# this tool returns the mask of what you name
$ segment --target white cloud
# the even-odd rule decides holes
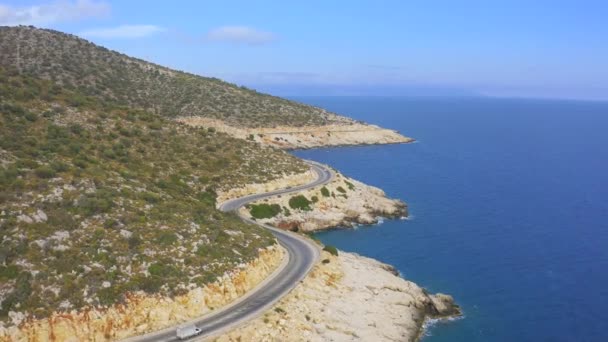
[[[110,10],[110,5],[102,1],[86,0],[69,1],[65,0],[46,4],[21,7],[14,7],[0,4],[0,25],[10,26],[23,25],[33,25],[40,26],[62,22],[71,21],[75,21],[91,17],[100,17],[109,14]]]
[[[235,43],[239,44],[258,45],[269,43],[276,40],[276,35],[270,32],[262,31],[251,27],[243,26],[223,26],[211,30],[207,33],[206,38],[208,41],[227,42]]]
[[[103,28],[87,30],[79,33],[79,35],[84,37],[101,38],[124,38],[128,39],[133,38],[140,38],[161,32],[166,31],[165,28],[154,25],[121,25],[121,26],[110,28]]]

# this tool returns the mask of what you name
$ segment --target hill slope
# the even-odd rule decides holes
[[[317,130],[330,126],[366,126],[317,108],[261,94],[217,80],[175,71],[113,52],[71,35],[28,27],[0,28],[0,338],[4,327],[18,324],[14,317],[42,318],[90,307],[98,308],[124,302],[134,292],[160,298],[175,298],[192,287],[199,288],[238,266],[257,259],[266,248],[277,244],[272,235],[262,228],[244,224],[236,216],[215,210],[216,192],[253,183],[263,183],[306,172],[308,168],[301,160],[277,149],[264,147],[266,140],[286,146],[285,133],[292,147],[312,135],[305,129],[297,129],[296,135],[283,132],[285,127],[313,127]],[[274,127],[282,133],[271,132],[242,136],[210,124],[188,123],[187,118],[201,118],[239,127]],[[340,132],[315,132],[315,136],[334,137]],[[341,134],[361,136],[350,129]]]
[[[20,27],[0,27],[0,66],[10,71],[39,78],[47,79],[68,89],[77,89],[84,94],[99,97],[109,103],[143,109],[169,117],[188,116],[198,116],[222,120],[226,124],[250,127],[273,127],[277,125],[299,126],[349,123],[353,120],[327,112],[322,109],[263,94],[213,78],[208,78],[173,70],[121,54],[96,45],[75,36],[56,31],[22,26]]]
[[[94,97],[88,97],[45,80],[11,74],[0,68],[0,328],[11,319],[10,311],[41,318],[58,311],[67,311],[89,306],[98,307],[124,302],[126,294],[139,291],[167,296],[178,295],[191,287],[209,283],[238,265],[255,259],[261,249],[275,244],[275,238],[264,229],[241,222],[236,216],[215,210],[215,191],[241,184],[267,181],[309,170],[300,160],[285,153],[210,130],[193,128],[145,111],[111,106]],[[83,100],[73,106],[74,98]]]

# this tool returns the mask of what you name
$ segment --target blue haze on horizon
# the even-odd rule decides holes
[[[182,1],[178,2],[97,0],[0,0],[0,25],[34,25],[76,34],[103,46],[166,66],[206,76],[213,76],[277,95],[477,95],[608,100],[608,25],[605,21],[608,11],[608,3],[604,1],[524,1],[520,0],[490,1],[473,0],[455,1],[332,1],[285,2],[273,1]]]

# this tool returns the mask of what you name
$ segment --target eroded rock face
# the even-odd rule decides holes
[[[341,123],[321,126],[305,126],[301,127],[283,126],[260,128],[250,128],[230,126],[219,120],[200,117],[183,117],[176,120],[195,127],[213,127],[218,131],[223,132],[238,138],[251,140],[259,143],[284,149],[301,149],[328,146],[382,144],[407,143],[414,140],[404,136],[396,131],[382,128],[377,126],[360,123],[349,119]]]
[[[277,196],[253,203],[254,205],[263,203],[278,204],[282,209],[281,213],[272,218],[258,220],[261,222],[270,224],[283,229],[307,232],[339,227],[351,227],[357,224],[375,224],[383,217],[395,218],[400,217],[407,217],[408,213],[406,204],[402,201],[388,198],[382,190],[336,173],[333,181],[326,185],[298,193],[310,201],[309,210],[302,210],[291,208],[289,201],[294,195]],[[250,215],[249,209],[243,207],[240,212],[245,215]]]
[[[302,283],[263,316],[243,327],[218,338],[221,342],[236,341],[413,341],[420,336],[425,318],[440,318],[460,315],[460,309],[450,296],[440,294],[431,295],[417,285],[395,275],[393,267],[355,254],[340,252],[337,258],[324,251],[322,256],[323,262],[317,265]]]
[[[117,340],[166,328],[195,318],[228,304],[252,289],[271,274],[282,262],[285,252],[282,247],[275,245],[261,251],[258,258],[225,275],[215,283],[202,287],[193,287],[185,294],[172,298],[135,293],[129,296],[125,304],[114,305],[108,308],[94,308],[66,313],[55,313],[50,318],[38,320],[26,317],[16,317],[20,324],[8,327],[0,327],[0,341],[94,341]]]

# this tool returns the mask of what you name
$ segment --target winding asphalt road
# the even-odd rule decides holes
[[[247,222],[260,225],[272,231],[280,243],[288,251],[288,261],[283,263],[269,278],[235,302],[219,310],[187,323],[195,325],[204,332],[191,340],[216,336],[233,328],[261,314],[268,309],[297,285],[308,273],[320,256],[319,248],[315,243],[302,236],[259,223],[241,216],[241,218]],[[334,174],[324,165],[310,161],[306,161],[317,175],[317,179],[311,183],[287,189],[278,190],[262,194],[255,194],[231,200],[224,203],[218,208],[222,211],[235,211],[242,206],[248,203],[276,195],[293,193],[331,182]],[[152,341],[177,341],[175,332],[176,326],[157,332],[128,339],[127,341],[147,342]]]

